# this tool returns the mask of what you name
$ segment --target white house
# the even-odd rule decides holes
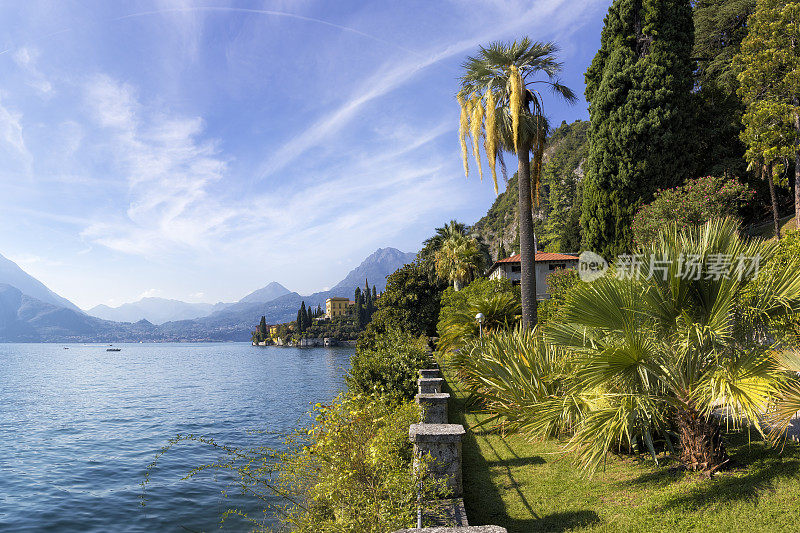
[[[555,253],[538,252],[535,254],[537,299],[545,299],[549,297],[549,290],[546,279],[549,274],[558,269],[576,269],[578,264],[578,257],[574,255]],[[492,279],[507,278],[515,285],[520,284],[521,268],[521,256],[519,254],[496,261],[488,271],[488,277]]]

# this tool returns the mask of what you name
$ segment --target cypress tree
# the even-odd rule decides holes
[[[355,292],[354,298],[355,304],[355,308],[354,312],[358,327],[360,330],[364,325],[364,321],[363,298],[361,290],[359,287],[356,287]]]
[[[507,257],[508,257],[508,255],[505,248],[504,242],[501,240],[498,251],[498,255],[497,259],[498,261]]]
[[[298,327],[300,332],[305,331],[307,323],[307,319],[306,308],[304,301],[301,302],[301,307],[298,313]]]
[[[259,333],[259,341],[261,341],[265,340],[268,334],[267,326],[266,323],[265,316],[262,316],[260,322],[258,331]]]
[[[307,327],[311,327],[313,325],[313,321],[311,305],[307,309]]]
[[[609,10],[601,37],[601,46],[585,76],[587,101],[590,105],[589,154],[587,163],[581,219],[585,247],[609,258],[630,249],[632,237],[631,223],[640,204],[651,201],[655,190],[676,186],[692,172],[692,52],[694,30],[690,0],[615,0]]]
[[[372,298],[373,306],[377,307],[377,292],[376,287],[377,286],[373,285],[372,290]]]
[[[301,310],[298,310],[297,315],[296,322],[296,326],[297,332],[298,334],[303,332],[303,328],[304,322],[302,318]]]

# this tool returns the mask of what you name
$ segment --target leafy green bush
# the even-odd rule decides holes
[[[734,179],[709,176],[687,181],[684,185],[669,189],[658,191],[653,201],[640,209],[634,218],[633,229],[634,245],[646,245],[654,240],[660,229],[671,223],[676,223],[679,229],[687,229],[691,226],[701,225],[713,218],[736,217],[740,211],[753,197],[755,193],[746,186]]]
[[[431,360],[427,350],[427,339],[423,337],[416,337],[409,333],[395,329],[391,329],[374,337],[369,345],[361,344],[357,347],[356,353],[351,359],[351,367],[346,377],[346,381],[350,391],[356,394],[363,394],[383,397],[396,401],[413,399],[417,389],[418,370],[427,366]]]
[[[340,399],[327,406],[318,405],[315,425],[309,431],[309,442],[294,446],[291,452],[284,455],[280,465],[280,486],[300,504],[291,506],[285,522],[299,532],[368,532],[381,533],[411,527],[415,524],[418,492],[425,500],[444,495],[443,485],[424,477],[427,465],[423,464],[415,471],[411,468],[412,449],[408,439],[408,426],[419,421],[419,407],[410,402],[396,406],[371,397],[355,396]]]
[[[473,393],[506,429],[515,430],[538,436],[556,436],[572,429],[580,418],[581,411],[586,409],[585,399],[578,395],[569,396],[570,401],[562,401],[570,391],[575,365],[564,350],[542,341],[540,335],[536,331],[517,329],[497,332],[499,333],[472,342],[452,358],[452,364],[462,379],[466,389]],[[532,414],[550,411],[560,415],[549,417],[537,417]]]
[[[538,322],[542,327],[548,322],[558,318],[560,311],[567,300],[569,294],[580,281],[577,272],[572,269],[559,269],[550,274],[547,278],[547,282],[550,296],[549,298],[540,302],[537,307],[538,318]]]
[[[436,323],[438,318],[441,293],[444,285],[436,279],[432,279],[427,270],[418,264],[412,263],[404,266],[388,276],[386,288],[378,300],[378,311],[373,315],[372,320],[365,330],[359,337],[358,349],[374,349],[376,339],[390,330],[400,330],[408,332],[415,337],[421,335],[432,336],[436,335]]]
[[[496,331],[513,327],[519,319],[520,309],[520,301],[519,290],[506,279],[484,279],[476,280],[460,291],[455,291],[451,288],[446,289],[442,296],[442,305],[439,322],[437,326],[439,337],[438,349],[445,352],[457,349],[479,335],[479,328],[475,317],[480,311],[484,316],[483,329],[484,333],[490,334]]]

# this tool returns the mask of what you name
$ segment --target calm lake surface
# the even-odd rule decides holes
[[[142,480],[157,451],[178,433],[208,436],[224,444],[281,446],[281,436],[253,432],[262,430],[284,432],[312,421],[307,414],[314,403],[331,400],[343,387],[342,377],[353,349],[253,347],[249,343],[203,344],[116,344],[121,352],[106,352],[107,345],[51,344],[0,344],[0,531],[131,531],[207,531],[218,529],[220,514],[232,504],[257,512],[258,507],[234,494],[227,498],[220,495],[226,481],[208,475],[189,481],[180,480],[190,469],[220,457],[206,446],[186,442],[170,450],[152,473],[147,491],[148,505],[141,507]],[[224,527],[233,531],[248,529],[246,525],[230,517]]]

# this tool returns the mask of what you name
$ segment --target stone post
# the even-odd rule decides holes
[[[441,377],[439,368],[430,368],[428,369],[419,369],[419,376],[422,378],[437,378]]]
[[[426,424],[447,424],[448,420],[448,402],[450,395],[446,393],[431,393],[429,394],[416,394],[416,401],[422,409],[422,422]]]
[[[450,498],[459,498],[463,496],[462,483],[462,456],[461,439],[465,433],[464,426],[457,424],[424,424],[412,424],[409,429],[409,436],[414,445],[415,466],[422,457],[429,457],[429,473],[436,479],[447,479],[447,485],[451,492]]]
[[[444,380],[441,378],[420,378],[417,380],[418,384],[418,392],[421,394],[436,394],[442,392],[442,387]]]

